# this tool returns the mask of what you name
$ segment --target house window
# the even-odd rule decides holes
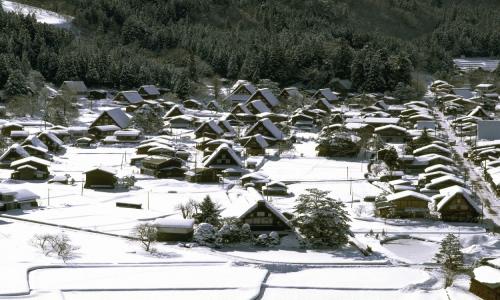
[[[257,213],[257,217],[262,217],[266,216],[266,213],[264,212],[257,212],[256,215]]]

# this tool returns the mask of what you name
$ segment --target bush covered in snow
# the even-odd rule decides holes
[[[247,243],[253,241],[253,235],[248,224],[239,225],[235,223],[225,223],[218,231],[213,225],[206,223],[202,223],[195,229],[194,233],[193,240],[199,244],[204,246],[215,247],[222,247],[226,245],[241,243]]]
[[[315,148],[318,152],[318,156],[334,157],[338,157],[353,156],[358,154],[360,150],[360,144],[361,140],[358,136],[353,133],[345,131],[339,132],[340,131],[333,132],[327,129],[323,129],[317,138],[318,146]]]
[[[206,223],[201,223],[195,228],[193,236],[193,240],[200,245],[205,246],[213,246],[216,240],[216,231],[213,225]]]
[[[280,238],[278,233],[273,231],[268,234],[261,234],[256,238],[254,242],[256,246],[267,247],[278,245],[280,244]]]

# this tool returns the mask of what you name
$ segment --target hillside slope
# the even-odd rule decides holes
[[[313,87],[327,85],[334,77],[351,78],[356,88],[369,91],[392,90],[398,82],[408,83],[408,71],[415,67],[431,72],[446,72],[450,70],[452,56],[500,56],[500,21],[494,12],[500,10],[500,2],[492,0],[465,1],[439,0],[312,0],[308,1],[296,0],[170,0],[124,1],[102,0],[22,0],[22,2],[74,16],[74,24],[82,30],[84,38],[70,44],[70,58],[59,57],[60,61],[75,59],[74,51],[82,58],[76,70],[57,76],[42,72],[49,80],[58,81],[64,77],[84,79],[91,84],[100,83],[114,86],[131,87],[144,82],[161,83],[179,92],[189,88],[180,83],[188,79],[195,81],[215,74],[232,79],[239,78],[251,79],[270,78],[283,85],[300,83]],[[101,70],[100,64],[116,65],[116,70],[110,72]],[[168,67],[157,71],[157,63]],[[130,79],[129,73],[140,74]],[[371,79],[370,85],[363,83]]]

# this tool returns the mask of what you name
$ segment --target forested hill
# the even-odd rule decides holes
[[[371,91],[392,90],[398,82],[409,83],[410,71],[416,68],[432,73],[450,71],[452,56],[500,56],[500,17],[500,2],[496,0],[310,0],[131,0],[124,1],[112,0],[24,0],[20,2],[61,12],[75,17],[74,23],[81,31],[81,36],[69,38],[64,34],[51,33],[58,37],[57,41],[40,41],[31,33],[30,39],[43,44],[14,49],[14,55],[19,61],[28,59],[32,67],[41,71],[46,79],[56,82],[69,79],[82,79],[91,85],[104,85],[126,88],[148,83],[157,83],[183,93],[190,87],[187,83],[215,75],[232,79],[241,78],[253,80],[269,78],[283,85],[300,83],[312,87],[325,86],[335,77],[352,79],[354,86],[360,90]],[[14,33],[10,38],[22,44],[27,40]],[[1,30],[0,40],[9,38],[9,34]]]

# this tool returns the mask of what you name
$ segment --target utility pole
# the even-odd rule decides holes
[[[147,193],[147,209],[150,210],[150,189]]]
[[[47,196],[48,203],[47,201],[47,206],[50,206],[50,190],[48,187],[47,192],[47,194],[48,198]]]

